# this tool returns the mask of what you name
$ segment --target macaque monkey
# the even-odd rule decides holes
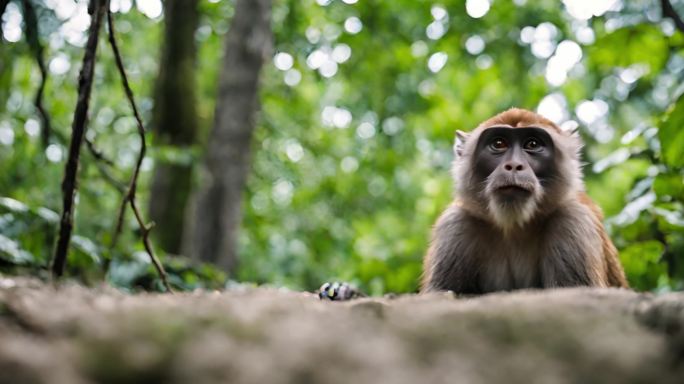
[[[535,113],[520,109],[511,109],[486,120],[469,134],[458,132],[452,173],[456,183],[456,199],[442,214],[433,229],[431,244],[424,259],[422,292],[449,290],[461,294],[476,294],[513,289],[582,286],[605,287],[628,287],[616,250],[603,227],[601,210],[584,192],[579,153],[582,145],[578,134],[563,131],[554,123]]]

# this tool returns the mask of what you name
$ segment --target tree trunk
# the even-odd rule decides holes
[[[155,133],[156,145],[160,147],[168,146],[173,150],[188,150],[196,141],[197,126],[195,69],[197,49],[194,36],[199,20],[198,0],[168,0],[164,2],[165,22],[164,44],[160,62],[159,74],[156,85],[152,127]],[[162,249],[167,252],[176,254],[180,253],[184,216],[191,187],[192,173],[192,164],[179,164],[157,159],[153,177],[149,209],[151,218],[156,224],[153,233]]]
[[[271,52],[270,0],[237,0],[235,14],[226,39],[225,54],[220,75],[214,125],[209,137],[203,184],[199,191],[193,226],[187,247],[195,258],[217,264],[229,273],[235,269],[237,261],[237,233],[241,218],[241,201],[249,165],[250,145],[258,102],[259,73],[265,58]]]

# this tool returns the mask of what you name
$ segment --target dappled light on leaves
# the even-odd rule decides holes
[[[334,106],[327,106],[322,109],[321,115],[321,120],[324,126],[329,127],[343,128],[347,128],[352,121],[352,117],[351,112],[343,108],[339,108]]]
[[[111,12],[117,13],[117,12],[126,14],[125,13],[129,12],[133,5],[133,0],[110,0],[110,8]]]
[[[69,62],[69,58],[65,55],[58,55],[51,60],[49,64],[49,68],[50,72],[54,75],[63,75],[68,72],[71,67],[71,63]]]
[[[285,73],[284,77],[284,81],[287,85],[292,87],[298,85],[301,80],[302,76],[300,71],[296,69],[290,69]]]
[[[75,2],[72,0],[54,0],[46,3],[46,5],[54,10],[58,18],[64,20],[60,27],[60,32],[57,36],[57,41],[52,44],[61,45],[58,41],[63,39],[69,44],[80,47],[84,46],[87,38],[86,33],[91,21],[90,15],[88,13],[88,6],[86,2]]]
[[[321,76],[328,78],[332,77],[338,72],[338,63],[343,63],[349,59],[351,55],[351,48],[345,44],[339,44],[332,48],[329,46],[325,46],[315,50],[309,54],[306,60],[307,66],[312,69],[317,70]]]
[[[375,134],[376,128],[375,130],[375,126],[372,123],[368,122],[362,122],[357,128],[357,134],[359,138],[364,139],[368,139],[372,138]]]
[[[553,56],[548,60],[546,70],[546,79],[552,86],[559,86],[565,83],[568,76],[568,72],[582,59],[582,50],[578,44],[569,40],[565,40],[559,43]]]
[[[536,109],[537,113],[543,116],[557,124],[561,124],[567,117],[567,109],[566,111],[567,103],[566,98],[561,93],[553,93],[544,97],[540,102]]]
[[[25,131],[28,136],[36,136],[38,135],[40,130],[40,126],[37,120],[33,119],[27,119],[26,124],[25,122],[24,129]]]
[[[355,34],[359,33],[362,29],[363,25],[361,21],[358,17],[352,16],[348,18],[347,18],[344,23],[344,27],[345,31],[351,34]]]
[[[276,182],[273,187],[272,194],[273,199],[276,204],[282,205],[286,205],[290,204],[294,191],[294,187],[290,181],[281,179]]]
[[[466,0],[466,10],[467,14],[473,18],[480,18],[486,15],[490,8],[490,0]]]
[[[582,20],[586,20],[596,16],[600,16],[609,10],[618,10],[621,4],[621,0],[594,0],[590,1],[580,0],[563,0],[563,3],[566,7],[568,13],[575,18]]]
[[[14,3],[8,4],[4,15],[2,15],[2,30],[4,39],[9,42],[14,43],[18,41],[22,38],[22,27],[23,18],[18,6]]]
[[[467,51],[472,55],[479,55],[485,48],[485,41],[478,35],[474,35],[469,37],[466,41],[465,46]]]
[[[430,56],[428,60],[427,66],[431,72],[436,73],[440,71],[446,64],[448,59],[448,54],[441,52],[437,52]]]
[[[157,18],[161,16],[163,8],[162,7],[162,0],[136,0],[135,4],[136,4],[137,9],[141,12],[146,16],[150,18]]]
[[[45,150],[45,154],[47,159],[51,162],[56,163],[61,161],[63,157],[63,149],[57,144],[50,144]]]
[[[292,139],[287,141],[285,145],[285,150],[287,155],[290,160],[296,163],[301,160],[304,155],[304,151],[302,147],[298,141]]]
[[[14,138],[15,138],[14,132],[11,127],[7,124],[6,123],[1,125],[0,126],[0,144],[7,146],[11,146],[14,142]]]
[[[558,34],[558,30],[556,26],[549,22],[545,22],[540,24],[535,28],[531,38],[527,37],[522,41],[530,41],[532,53],[538,58],[547,58],[552,55],[556,47],[556,39]]]
[[[284,71],[291,69],[294,63],[293,57],[289,53],[283,52],[279,52],[274,56],[273,61],[274,64],[279,70]]]
[[[589,125],[593,124],[602,118],[606,116],[609,111],[609,107],[607,103],[603,100],[599,99],[593,100],[585,100],[580,102],[576,107],[575,112],[577,116],[584,124]]]

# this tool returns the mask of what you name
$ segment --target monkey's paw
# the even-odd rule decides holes
[[[349,300],[367,296],[364,294],[356,288],[351,286],[345,282],[328,282],[319,287],[318,295],[321,300],[342,301]]]

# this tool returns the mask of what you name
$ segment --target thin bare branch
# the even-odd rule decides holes
[[[45,64],[44,55],[44,47],[39,38],[38,21],[37,15],[34,7],[30,0],[22,0],[23,11],[25,23],[25,28],[27,40],[31,51],[38,65],[41,76],[41,80],[34,100],[34,105],[37,110],[41,120],[41,135],[43,146],[48,147],[52,130],[49,115],[43,104],[43,96],[48,76],[47,68]]]
[[[106,0],[91,0],[92,19],[81,70],[79,77],[78,97],[72,125],[72,133],[62,186],[63,200],[63,208],[61,216],[59,234],[52,263],[52,274],[56,277],[63,275],[73,226],[73,217],[74,201],[77,188],[77,174],[79,162],[80,151],[87,127],[87,118],[90,94],[91,94],[96,58],[96,53],[101,23],[108,3]]]
[[[86,137],[85,140],[86,145],[93,157],[97,160],[111,167],[115,167],[115,163],[112,160],[105,156],[103,152],[96,147],[92,140],[91,140]]]
[[[152,262],[157,271],[164,286],[168,292],[173,293],[172,289],[168,282],[166,273],[162,265],[156,257],[150,244],[149,235],[152,225],[145,223],[140,212],[137,207],[136,198],[137,183],[141,166],[145,156],[147,147],[146,146],[145,129],[135,101],[133,93],[130,87],[115,36],[113,17],[109,8],[107,14],[109,38],[109,42],[112,49],[125,93],[133,112],[136,121],[141,143],[141,146],[137,160],[126,195],[124,196],[117,221],[117,225],[115,237],[120,233],[124,215],[126,202],[130,203],[136,219],[141,230],[143,243],[146,250],[149,255]]]
[[[91,155],[95,160],[95,165],[104,179],[118,191],[123,194],[126,190],[127,186],[112,174],[111,170],[115,169],[116,165],[112,160],[105,156],[103,152],[99,149],[96,146],[91,140],[86,137],[84,139],[86,147]],[[67,143],[67,138],[58,130],[52,131],[52,135],[61,145]]]
[[[119,180],[116,176],[113,175],[111,171],[114,168],[101,162],[96,159],[95,165],[103,179],[115,189],[123,195],[127,192],[127,185]]]
[[[113,232],[112,239],[110,244],[110,248],[114,248],[118,240],[123,229],[123,225],[126,211],[126,207],[129,202],[130,195],[129,194],[130,189],[127,185],[124,195],[120,204],[115,225],[114,234]]]

